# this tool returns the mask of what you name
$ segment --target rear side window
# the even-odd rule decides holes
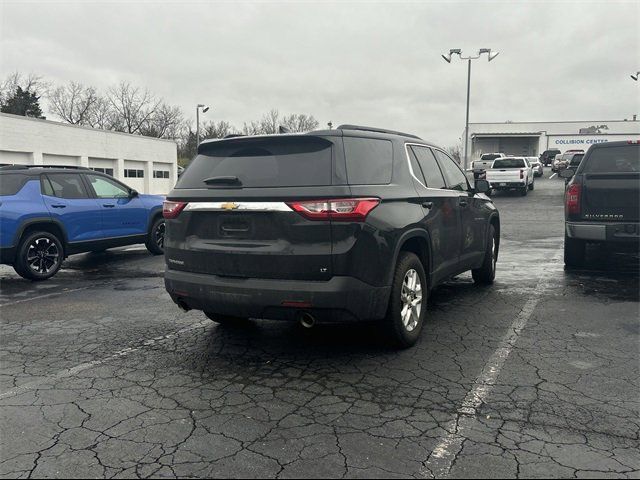
[[[393,158],[392,142],[387,140],[365,138],[343,137],[344,144],[348,182],[351,184],[388,184],[391,182]]]
[[[526,165],[523,159],[508,158],[502,159],[495,160],[493,164],[493,168],[524,168]]]
[[[89,197],[79,174],[50,174],[43,177],[43,191],[45,195],[53,196],[61,198],[72,199],[80,199],[89,198]]]
[[[441,171],[438,165],[435,157],[430,149],[426,147],[410,146],[415,155],[425,180],[427,187],[439,189],[445,188],[445,182]]]
[[[289,137],[261,139],[252,139],[248,141],[231,142],[209,145],[207,151],[196,156],[181,176],[175,188],[192,189],[198,188],[259,187],[286,187],[331,185],[332,171],[332,143],[322,138],[301,136],[296,138]],[[238,179],[234,183],[228,179]]]
[[[623,173],[640,172],[640,147],[636,145],[625,145],[621,146],[597,148],[592,150],[582,172],[587,173]]]
[[[29,177],[25,175],[19,174],[0,174],[0,196],[7,196],[14,195],[19,192]]]

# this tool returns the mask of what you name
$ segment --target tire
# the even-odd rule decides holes
[[[494,190],[490,189],[485,193],[488,197],[491,197],[493,193],[493,191]]]
[[[583,265],[585,261],[586,241],[569,238],[565,233],[564,252],[564,262],[567,267],[579,267]]]
[[[154,255],[164,255],[164,250],[165,220],[163,217],[158,217],[153,223],[147,235],[147,239],[145,245],[149,252]]]
[[[387,315],[382,322],[393,346],[399,348],[407,348],[413,346],[418,339],[424,323],[428,293],[428,286],[423,265],[414,253],[402,251],[399,256],[395,269]]]
[[[472,269],[472,278],[476,284],[485,285],[493,284],[495,278],[496,266],[498,255],[498,243],[496,237],[496,232],[494,226],[490,224],[489,231],[489,237],[486,248],[483,263],[478,269]]]
[[[534,190],[535,180],[535,178],[529,186],[529,190],[533,191]]]
[[[16,260],[14,266],[15,271],[23,278],[36,281],[46,280],[56,274],[60,268],[64,259],[64,251],[61,242],[56,235],[45,231],[36,231],[28,234],[21,240],[17,250]]]
[[[206,317],[215,322],[222,325],[229,325],[247,323],[249,318],[238,317],[223,315],[219,315],[212,312],[205,312],[204,313]]]
[[[525,186],[520,189],[521,196],[526,196],[528,194],[528,190],[529,190],[528,186]]]

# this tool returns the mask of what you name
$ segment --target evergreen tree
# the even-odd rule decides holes
[[[0,112],[24,116],[39,118],[44,118],[39,103],[39,96],[35,93],[28,90],[24,90],[19,86],[18,86],[14,95],[8,98],[0,108]]]

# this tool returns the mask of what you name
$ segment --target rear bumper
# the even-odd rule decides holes
[[[353,277],[337,276],[328,281],[300,281],[227,277],[178,271],[168,269],[165,273],[165,286],[174,302],[180,302],[189,308],[224,315],[243,317],[295,320],[300,311],[312,312],[319,322],[371,320],[379,319],[385,316],[391,287],[377,287],[369,285]],[[286,301],[294,304],[283,305]]]
[[[521,188],[525,186],[525,181],[523,180],[520,182],[506,182],[494,181],[490,182],[490,185],[492,189],[500,190],[501,189],[506,189]]]
[[[591,241],[604,242],[631,243],[640,241],[640,223],[636,222],[614,223],[593,223],[571,222],[566,222],[566,233],[569,238]]]
[[[6,264],[13,265],[14,261],[15,261],[16,249],[15,247],[4,247],[0,249],[0,264]]]

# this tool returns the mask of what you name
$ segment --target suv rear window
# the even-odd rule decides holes
[[[26,182],[28,176],[20,174],[0,174],[0,196],[7,196],[14,195],[20,191],[22,187]]]
[[[493,164],[493,168],[522,168],[526,167],[524,159],[508,158],[501,159],[495,160]]]
[[[349,184],[389,184],[391,180],[393,156],[391,141],[378,139],[347,137],[343,137],[346,161],[347,175]]]
[[[176,188],[196,189],[203,188],[229,187],[229,183],[207,184],[203,180],[215,177],[237,177],[243,188],[260,187],[286,187],[330,185],[332,176],[332,142],[318,137],[301,137],[295,138],[289,137],[258,139],[250,139],[246,141],[224,142],[208,145],[206,151],[196,156],[177,182]]]
[[[593,149],[584,168],[583,172],[588,173],[623,173],[640,172],[640,147],[636,145],[625,145],[619,146],[597,148]]]
[[[481,160],[494,160],[501,157],[501,155],[499,154],[484,154],[482,155],[481,156]]]

